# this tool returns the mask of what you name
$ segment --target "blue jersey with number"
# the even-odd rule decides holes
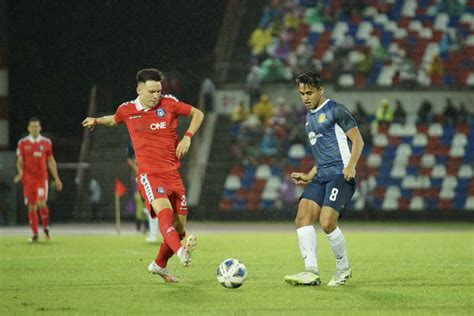
[[[316,178],[321,179],[328,178],[334,175],[338,175],[342,174],[342,169],[347,166],[351,155],[351,148],[352,144],[345,133],[358,124],[345,106],[331,99],[327,99],[324,103],[317,108],[308,112],[306,118],[306,130],[311,148],[315,159],[315,165],[317,168]]]

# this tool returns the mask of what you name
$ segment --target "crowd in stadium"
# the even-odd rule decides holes
[[[251,35],[248,43],[252,50],[251,63],[254,67],[252,72],[258,72],[261,80],[269,82],[290,79],[302,71],[313,70],[321,71],[324,77],[337,85],[345,87],[386,86],[400,86],[406,88],[437,86],[445,86],[474,85],[474,63],[472,59],[474,52],[474,4],[470,1],[449,1],[445,0],[429,1],[341,1],[316,1],[312,0],[296,1],[285,1],[273,0],[266,6],[258,26]]]

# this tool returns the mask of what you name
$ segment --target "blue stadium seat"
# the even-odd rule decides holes
[[[412,146],[412,155],[415,156],[421,156],[423,155],[425,151],[425,147],[419,146]]]
[[[424,200],[424,205],[425,209],[430,210],[434,210],[438,209],[438,199],[436,198],[427,198],[425,199]]]
[[[401,197],[410,199],[413,195],[413,191],[410,189],[401,189]]]
[[[443,180],[443,178],[431,178],[431,186],[436,188],[440,188],[442,184]]]

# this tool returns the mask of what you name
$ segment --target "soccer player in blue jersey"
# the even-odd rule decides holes
[[[355,120],[345,106],[331,99],[327,99],[323,96],[324,90],[321,76],[315,72],[306,72],[299,75],[296,80],[301,98],[308,111],[306,118],[306,130],[315,160],[315,166],[307,173],[294,172],[290,175],[296,184],[308,184],[300,199],[295,220],[300,250],[305,263],[305,270],[295,275],[289,275],[285,277],[285,281],[294,285],[321,285],[318,267],[317,256],[317,242],[316,233],[313,225],[315,221],[319,221],[320,225],[325,233],[336,258],[336,271],[328,286],[335,286],[344,285],[351,276],[351,270],[347,256],[344,236],[338,226],[338,219],[343,213],[354,193],[355,187],[356,165],[360,157],[364,143]]]

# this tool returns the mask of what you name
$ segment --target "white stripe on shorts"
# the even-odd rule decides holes
[[[154,199],[153,192],[152,188],[146,174],[140,174],[140,182],[143,186],[145,190],[146,195],[149,202],[151,204]]]

